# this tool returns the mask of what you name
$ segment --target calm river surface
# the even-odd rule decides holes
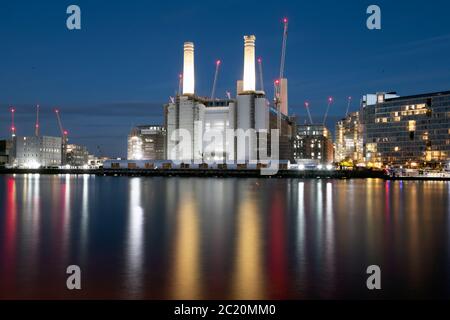
[[[375,179],[357,180],[246,179],[242,178],[108,177],[61,175],[2,175],[0,179],[0,299],[19,298],[220,299],[307,299],[342,298],[450,298],[450,182],[387,182]],[[382,274],[382,291],[373,292],[366,289],[366,268],[373,264],[380,265]],[[82,291],[66,290],[66,267],[77,264],[82,269]]]

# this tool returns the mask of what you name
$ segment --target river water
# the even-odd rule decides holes
[[[385,181],[374,179],[336,180],[314,179],[279,179],[144,177],[99,177],[91,175],[2,175],[0,179],[0,299],[20,298],[31,299],[87,298],[104,299],[259,299],[450,298],[450,182]],[[66,287],[66,268],[70,265],[80,266],[82,289],[70,291]],[[381,270],[381,290],[368,291],[366,268],[377,264]]]

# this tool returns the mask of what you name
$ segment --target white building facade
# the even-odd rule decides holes
[[[60,137],[42,136],[31,136],[27,137],[23,136],[18,136],[14,138],[14,158],[13,165],[17,167],[26,168],[52,167],[56,167],[60,166],[62,157],[61,150],[62,140]]]
[[[184,47],[183,86],[183,94],[178,96],[170,103],[165,106],[165,123],[167,130],[167,159],[172,161],[191,162],[248,162],[255,161],[267,155],[267,136],[269,129],[269,105],[264,92],[255,90],[255,36],[244,36],[244,67],[243,80],[238,80],[237,98],[220,100],[200,97],[195,94],[194,53],[194,44],[190,42],[185,43]]]

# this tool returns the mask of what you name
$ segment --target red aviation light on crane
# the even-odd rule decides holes
[[[284,24],[288,23],[288,19],[285,17],[284,19],[283,17],[283,22]]]
[[[257,61],[258,63],[262,63],[262,58],[260,57],[258,57]]]
[[[309,106],[309,102],[307,101],[304,103],[306,108],[310,107]]]
[[[280,82],[279,78],[278,80],[277,78],[274,82],[274,84],[278,86]]]
[[[68,131],[67,130],[63,130],[65,131],[63,132],[66,137],[68,135]]]
[[[15,132],[16,130],[14,122],[14,115],[15,111],[16,111],[14,107],[12,107],[10,108],[11,116],[11,132],[13,136],[15,136]]]
[[[333,97],[329,97],[328,100],[329,103],[332,103],[333,101]]]
[[[217,67],[218,66],[221,64],[221,60],[217,60],[216,63]]]

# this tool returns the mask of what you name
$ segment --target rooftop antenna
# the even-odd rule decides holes
[[[183,74],[181,72],[179,75],[179,79],[178,83],[179,81],[178,90],[178,95],[181,95],[182,93],[183,78]]]
[[[214,100],[215,96],[216,87],[218,75],[221,63],[221,60],[217,60],[215,64],[216,65],[213,84],[211,95],[211,100]]]
[[[310,123],[312,125],[313,123],[309,107],[309,103],[307,100],[305,103],[305,107],[307,111]]]
[[[39,110],[40,106],[38,105],[36,105],[36,115],[35,132],[35,136],[38,137],[39,135]]]
[[[229,101],[231,98],[231,92],[230,91],[226,91],[226,96]]]
[[[348,103],[346,112],[345,116],[347,117],[349,112],[350,106],[352,99],[352,98],[350,95],[348,98]]]
[[[328,115],[329,109],[331,105],[333,102],[333,97],[329,97],[328,100],[328,102],[326,112],[324,116],[323,123],[324,127],[325,125],[325,123]]]

